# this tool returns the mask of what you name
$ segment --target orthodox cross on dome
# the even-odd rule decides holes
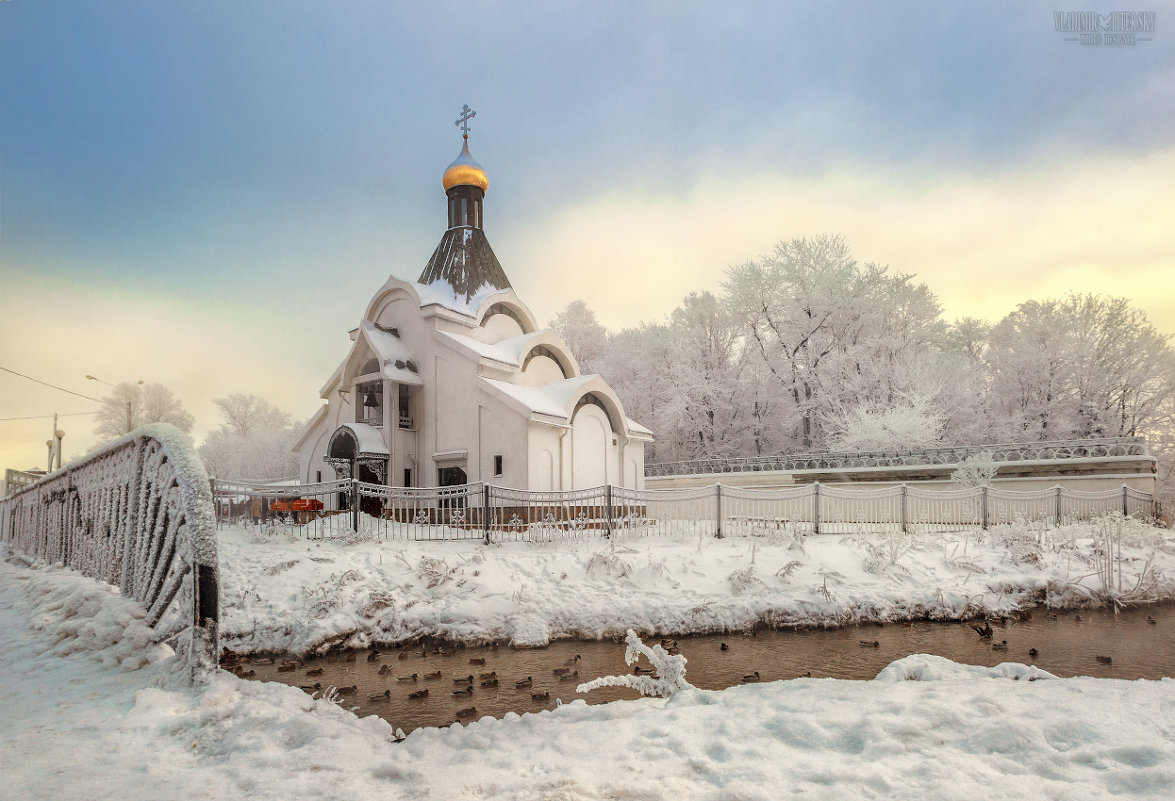
[[[469,129],[469,120],[476,116],[476,111],[471,110],[468,104],[464,104],[462,111],[455,123],[462,131],[464,138],[468,138]]]

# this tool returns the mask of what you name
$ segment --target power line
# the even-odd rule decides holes
[[[54,415],[36,415],[34,416],[20,417],[0,418],[0,422],[29,420],[38,419],[48,419],[54,417]],[[101,413],[98,411],[91,411],[89,412],[67,413],[58,413],[57,417],[91,415]]]
[[[0,366],[0,370],[7,372],[43,385],[92,401],[100,403],[110,403],[110,401],[91,397],[49,383],[18,372],[2,366]]]

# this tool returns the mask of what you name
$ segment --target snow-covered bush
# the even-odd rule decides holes
[[[933,392],[914,392],[904,394],[892,403],[873,404],[866,402],[827,413],[822,420],[825,429],[829,432],[828,445],[832,451],[865,451],[930,448],[940,445],[947,415],[934,401]]]
[[[595,578],[611,578],[620,579],[632,574],[632,566],[613,551],[596,553],[591,556],[585,566],[585,572]]]
[[[655,676],[639,675],[604,676],[578,686],[575,690],[581,694],[605,686],[621,686],[638,690],[642,695],[668,698],[683,690],[695,689],[685,678],[687,659],[683,656],[670,654],[658,644],[651,648],[645,645],[633,630],[629,629],[626,636],[625,662],[629,665],[634,665],[643,654],[654,668]]]
[[[991,485],[998,469],[998,463],[995,462],[991,453],[986,451],[978,454],[974,454],[963,459],[951,476],[951,482],[963,488],[973,488]]]
[[[754,575],[754,565],[736,570],[728,576],[728,581],[731,587],[732,593],[736,596],[741,595],[749,590],[766,589],[766,585]]]

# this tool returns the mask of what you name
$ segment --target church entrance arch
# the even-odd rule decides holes
[[[325,460],[335,469],[337,479],[357,479],[361,482],[384,485],[387,473],[387,455],[361,450],[358,437],[351,427],[345,425],[338,428],[332,435],[328,444]],[[381,504],[378,498],[365,496],[360,498],[360,511],[377,518],[381,513]],[[338,509],[350,509],[350,492],[339,492],[338,499]]]

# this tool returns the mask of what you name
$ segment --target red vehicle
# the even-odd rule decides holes
[[[277,499],[271,502],[270,507],[270,511],[279,512],[298,512],[321,511],[324,507],[322,502],[316,499]]]

